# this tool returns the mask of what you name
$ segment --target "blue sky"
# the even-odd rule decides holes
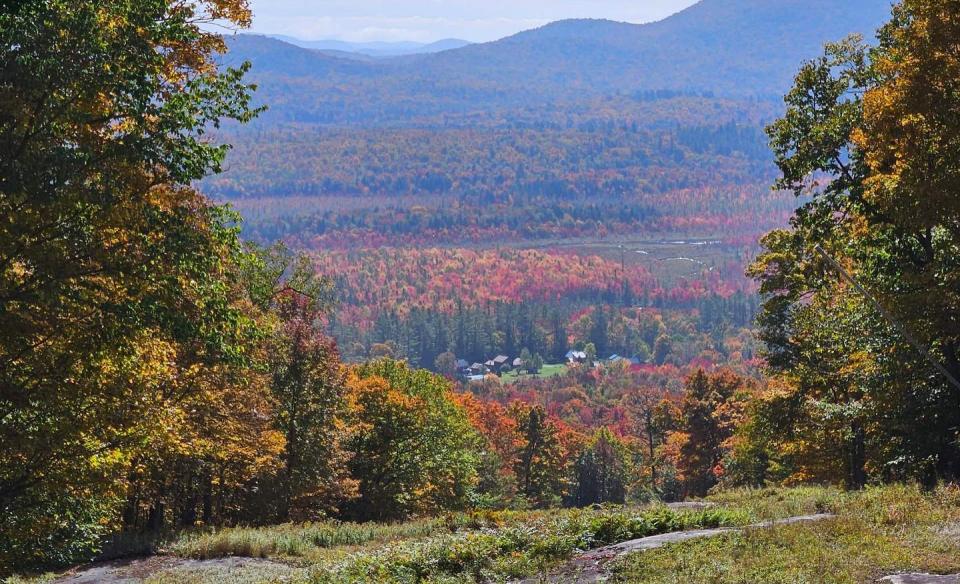
[[[255,14],[253,32],[291,35],[306,40],[335,39],[353,41],[398,41],[405,40],[429,42],[445,38],[460,38],[477,42],[493,40],[556,20],[567,18],[606,18],[637,23],[658,20],[693,4],[696,0],[250,0]]]

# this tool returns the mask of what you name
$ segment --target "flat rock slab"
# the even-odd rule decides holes
[[[694,502],[685,502],[669,503],[665,506],[673,510],[694,510],[692,511],[702,510],[715,507],[716,503],[708,502],[692,501]]]
[[[714,537],[740,532],[746,529],[770,528],[777,526],[819,521],[835,518],[833,514],[817,514],[763,522],[743,528],[717,528],[667,533],[624,542],[589,551],[579,555],[556,571],[546,576],[536,576],[524,580],[519,584],[538,584],[542,582],[561,583],[592,583],[605,581],[608,576],[607,566],[610,561],[627,554],[659,548],[666,545],[696,539]],[[933,580],[930,584],[941,584]],[[916,584],[927,584],[921,581]]]
[[[921,574],[901,574],[885,577],[879,581],[883,583],[894,584],[960,584],[960,575],[943,575]]]
[[[153,556],[145,558],[129,559],[98,563],[77,568],[68,572],[53,580],[53,584],[136,584],[158,573],[176,569],[196,569],[215,568],[228,570],[267,565],[280,567],[284,565],[268,560],[234,557],[206,560],[194,560],[179,558],[172,556]]]

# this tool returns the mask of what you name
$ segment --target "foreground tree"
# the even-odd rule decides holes
[[[521,444],[521,438],[518,433],[517,422],[509,413],[507,409],[496,402],[480,400],[471,393],[457,393],[456,401],[466,410],[471,424],[481,436],[481,445],[477,499],[479,506],[494,507],[504,507],[513,502],[517,493],[517,485],[515,471],[516,458]]]
[[[607,429],[603,428],[598,430],[588,445],[579,455],[574,465],[574,485],[572,503],[579,507],[603,503],[621,504],[625,503],[633,472],[630,453],[627,446]]]
[[[270,392],[276,403],[276,426],[285,438],[281,471],[277,477],[267,477],[267,494],[274,500],[275,520],[284,521],[317,519],[338,511],[340,504],[356,496],[356,482],[349,477],[348,458],[344,445],[347,435],[346,422],[346,377],[335,343],[323,332],[324,318],[330,303],[331,289],[329,281],[318,277],[312,264],[306,256],[293,254],[281,243],[266,249],[254,248],[256,255],[250,270],[251,291],[260,298],[260,305],[275,315],[275,333],[269,344],[267,362],[271,373]]]
[[[345,506],[345,512],[350,517],[361,520],[389,520],[402,519],[412,514],[461,509],[465,507],[477,481],[480,438],[470,424],[467,412],[455,401],[448,381],[429,372],[412,370],[403,362],[382,359],[353,369],[349,381],[350,419],[354,428],[349,444],[353,457],[350,463],[351,474],[359,484],[359,497]]]
[[[241,83],[242,70],[217,71],[212,60],[223,40],[200,29],[200,22],[213,19],[242,26],[249,23],[249,13],[243,0],[211,0],[187,3],[164,0],[100,1],[25,0],[4,3],[0,12],[0,237],[0,515],[0,566],[23,566],[68,560],[91,549],[115,520],[128,474],[141,448],[154,451],[194,415],[190,408],[200,394],[213,394],[215,404],[227,401],[220,393],[239,386],[220,382],[251,362],[248,340],[254,336],[256,321],[246,313],[236,263],[241,251],[230,215],[211,205],[187,185],[219,167],[226,149],[203,141],[204,129],[224,118],[249,119],[248,88]]]
[[[515,460],[515,473],[519,492],[533,507],[548,507],[558,505],[568,491],[569,463],[557,422],[549,419],[542,407],[531,407],[518,404],[513,404],[511,412],[516,422],[520,445]]]
[[[744,421],[746,405],[752,393],[749,385],[744,379],[729,371],[722,371],[709,375],[700,369],[686,380],[683,399],[680,404],[678,426],[669,439],[675,464],[679,472],[685,496],[703,496],[719,483],[725,472],[725,460],[731,450],[731,440],[737,427]]]
[[[787,114],[769,129],[782,178],[776,186],[810,198],[793,217],[790,230],[773,232],[763,240],[767,250],[751,269],[766,299],[760,322],[772,372],[787,377],[795,390],[778,419],[796,430],[838,407],[843,413],[829,423],[845,426],[843,442],[848,445],[831,456],[847,456],[845,476],[833,477],[856,487],[871,473],[887,478],[919,478],[926,481],[960,476],[960,385],[948,378],[960,379],[960,200],[956,194],[960,179],[960,121],[960,18],[953,0],[905,0],[894,8],[892,20],[881,30],[879,46],[869,50],[856,39],[828,46],[825,56],[805,65],[787,97]],[[887,319],[816,249],[818,245],[852,274],[892,318]],[[826,357],[836,373],[828,375],[816,362]],[[840,336],[822,345],[825,330]],[[870,438],[865,438],[870,417],[884,421],[869,428]]]

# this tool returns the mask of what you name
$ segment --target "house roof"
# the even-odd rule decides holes
[[[509,357],[502,355],[498,355],[500,356],[495,357],[493,361],[498,364],[503,364],[509,361]]]

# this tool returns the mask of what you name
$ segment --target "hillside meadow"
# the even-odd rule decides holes
[[[707,506],[699,510],[674,510],[659,504],[558,511],[512,511],[462,513],[392,524],[357,524],[333,522],[282,525],[264,528],[233,528],[187,532],[169,538],[158,550],[168,558],[167,567],[145,579],[147,583],[210,584],[241,582],[342,583],[466,583],[509,582],[532,577],[534,582],[583,551],[650,535],[699,528],[748,526],[757,522],[827,512],[837,517],[817,522],[759,528],[618,556],[608,566],[612,582],[715,582],[845,583],[872,582],[882,576],[903,572],[960,573],[960,488],[945,485],[929,492],[915,486],[887,486],[851,493],[820,487],[743,489],[719,492],[702,500]],[[56,582],[55,574],[10,580],[11,584]],[[224,558],[251,558],[262,560],[225,570]]]

